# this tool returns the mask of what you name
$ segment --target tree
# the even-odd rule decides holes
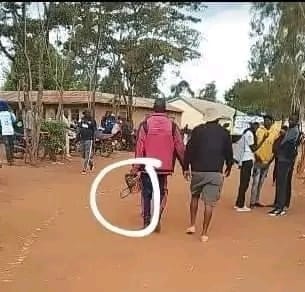
[[[267,112],[276,116],[281,117],[280,111],[274,107],[274,101],[269,95],[269,86],[273,86],[266,81],[260,81],[254,80],[250,81],[246,79],[236,81],[230,89],[225,92],[224,96],[225,100],[228,105],[241,111],[247,113],[252,113],[259,114],[263,112]]]
[[[172,97],[175,98],[183,96],[187,96],[187,94],[190,95],[191,98],[193,98],[195,97],[195,93],[194,92],[191,88],[189,84],[186,80],[182,80],[176,85],[171,87],[171,89]]]
[[[201,90],[200,90],[198,98],[200,99],[204,99],[209,101],[216,102],[216,98],[217,92],[215,81],[211,81],[213,82],[206,84],[205,88]]]
[[[0,51],[11,60],[11,69],[8,73],[6,88],[17,88],[20,80],[24,74],[24,69],[31,59],[31,74],[26,74],[27,79],[31,75],[32,81],[27,83],[32,85],[33,89],[37,89],[39,77],[38,63],[37,39],[28,35],[36,36],[38,31],[42,31],[41,38],[44,42],[43,68],[39,68],[44,76],[44,88],[56,87],[59,92],[74,87],[86,89],[90,92],[88,99],[88,105],[94,107],[95,92],[98,87],[114,93],[116,97],[114,103],[119,105],[123,102],[127,105],[128,120],[132,121],[133,97],[137,95],[148,97],[156,97],[159,93],[157,82],[164,70],[166,64],[178,65],[186,61],[201,56],[197,51],[200,33],[190,25],[198,22],[202,19],[192,16],[205,7],[202,3],[176,2],[106,2],[62,3],[54,2],[37,4],[43,7],[41,17],[35,19],[27,16],[27,46],[28,58],[25,58],[23,46],[24,33],[20,25],[22,19],[21,6],[18,2],[6,3],[1,5],[0,22],[1,35],[0,42]],[[58,40],[55,47],[51,45],[49,39],[49,32],[60,29],[65,29],[69,37],[65,40]],[[102,80],[101,76],[103,70],[109,74]],[[2,41],[3,37],[9,42],[8,46]],[[30,7],[31,3],[25,6]]]
[[[124,102],[127,106],[127,114],[130,121],[132,120],[133,97],[137,94],[150,95],[156,95],[157,91],[157,81],[163,72],[165,64],[177,64],[199,56],[199,54],[196,50],[199,43],[199,33],[188,25],[188,23],[197,22],[201,19],[188,15],[187,11],[193,12],[202,9],[203,5],[199,4],[194,5],[186,2],[179,3],[173,2],[167,2],[163,3],[157,2],[125,2],[116,4],[119,5],[113,9],[111,13],[112,16],[110,25],[112,38],[107,41],[109,45],[108,49],[109,73],[113,75],[112,79],[116,80],[115,85],[119,95],[120,100],[122,96]]]
[[[40,7],[37,8],[39,17],[30,16],[29,10],[33,9],[33,3],[29,2],[2,2],[0,8],[0,51],[11,61],[11,66],[5,85],[10,88],[23,88],[24,98],[24,108],[19,102],[19,108],[22,112],[25,126],[25,135],[27,143],[27,153],[32,164],[36,164],[38,156],[38,148],[40,136],[40,130],[42,118],[42,103],[43,91],[46,84],[53,86],[52,81],[57,85],[54,72],[50,71],[52,57],[57,59],[58,54],[55,50],[49,43],[49,34],[54,25],[54,14],[51,13],[55,4],[40,3],[44,12],[40,13]],[[32,96],[33,88],[38,91],[36,99]]]
[[[270,89],[269,95],[273,97],[275,107],[279,107],[283,114],[289,112],[289,107],[291,111],[303,111],[304,107],[304,80],[303,76],[305,60],[305,41],[304,37],[305,23],[304,2],[287,3],[283,2],[261,2],[253,4],[252,37],[255,41],[251,51],[252,56],[249,65],[252,77],[257,80],[269,81]],[[270,24],[266,28],[266,23]]]

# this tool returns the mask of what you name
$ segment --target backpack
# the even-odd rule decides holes
[[[142,124],[144,130],[146,135],[148,134],[148,124],[146,119]],[[176,123],[175,124],[172,120],[172,137],[174,138],[177,126]]]

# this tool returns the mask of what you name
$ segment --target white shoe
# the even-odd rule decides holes
[[[238,207],[236,206],[232,207],[235,209],[238,209]]]
[[[189,226],[191,227],[187,228],[186,233],[189,234],[194,234],[196,232],[195,227],[196,226]]]
[[[242,208],[237,208],[236,211],[239,212],[250,212],[251,210],[251,209],[245,206]]]

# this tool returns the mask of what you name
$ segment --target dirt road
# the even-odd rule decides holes
[[[223,194],[213,219],[209,242],[204,244],[199,241],[198,236],[188,236],[184,234],[188,221],[188,186],[180,174],[180,169],[169,182],[169,193],[168,209],[165,215],[162,232],[142,239],[132,239],[118,236],[107,231],[95,220],[88,206],[90,185],[95,175],[81,176],[79,172],[79,160],[75,159],[70,163],[63,165],[50,165],[39,168],[17,167],[1,169],[0,184],[0,291],[7,292],[101,292],[139,292],[146,291],[187,292],[211,292],[256,291],[281,292],[288,291],[301,292],[305,291],[305,240],[299,237],[305,230],[305,202],[301,192],[294,196],[292,208],[288,216],[279,218],[271,218],[265,214],[267,210],[256,210],[250,213],[237,214],[232,208],[238,183],[237,170],[226,182]],[[119,191],[123,183],[123,175],[126,170],[120,169],[109,175],[103,182],[99,197],[99,207],[112,222],[130,229],[138,229],[141,225],[139,198],[131,197],[124,200],[119,199]],[[269,180],[264,188],[263,201],[270,203],[273,198],[273,190]],[[99,160],[96,169],[101,169],[103,165],[118,158]]]

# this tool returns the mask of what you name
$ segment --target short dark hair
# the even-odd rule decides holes
[[[274,118],[270,115],[267,114],[263,116],[264,120],[267,119],[273,122],[274,120]]]
[[[164,113],[166,110],[166,100],[163,98],[157,98],[154,103],[153,110],[156,112],[160,113]]]
[[[287,131],[288,130],[288,126],[284,125],[281,127],[281,130]]]

